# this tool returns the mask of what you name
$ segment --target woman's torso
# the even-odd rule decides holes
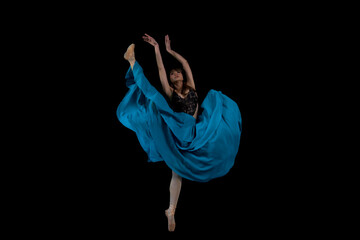
[[[176,112],[184,112],[193,116],[197,112],[198,102],[198,97],[196,92],[197,91],[193,89],[191,87],[185,96],[181,96],[174,90],[172,94],[171,101],[173,109]]]

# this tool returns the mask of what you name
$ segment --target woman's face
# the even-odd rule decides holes
[[[172,71],[171,69],[170,76],[170,81],[173,83],[177,81],[182,81],[184,80],[183,75],[181,71],[182,70],[173,69]]]

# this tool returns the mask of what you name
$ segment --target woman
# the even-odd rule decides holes
[[[199,107],[195,84],[191,69],[186,59],[171,49],[169,36],[165,35],[165,43],[167,52],[180,62],[185,74],[180,69],[171,69],[169,77],[169,83],[162,59],[158,43],[146,33],[143,40],[154,47],[161,85],[166,96],[170,99],[171,107],[161,94],[148,82],[141,67],[135,59],[135,45],[131,43],[123,57],[131,64],[126,76],[127,84],[129,91],[119,105],[117,112],[118,119],[122,124],[135,132],[141,145],[147,154],[150,162],[164,161],[172,170],[172,176],[170,184],[170,202],[169,207],[165,212],[168,219],[168,231],[175,231],[175,212],[180,192],[183,177],[193,181],[204,182],[225,175],[232,167],[239,147],[242,124],[241,115],[236,103],[220,92],[211,89],[202,103],[202,114],[198,116]],[[184,74],[188,81],[184,81]]]

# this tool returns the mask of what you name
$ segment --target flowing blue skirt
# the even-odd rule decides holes
[[[138,139],[142,147],[147,154],[149,162],[164,161],[175,172],[182,177],[193,181],[206,182],[212,179],[223,176],[231,169],[234,163],[239,147],[242,128],[242,118],[237,104],[219,91],[210,90],[201,105],[202,111],[197,120],[189,114],[173,111],[168,104],[163,95],[158,92],[147,80],[140,65],[136,61],[133,69],[129,68],[126,77],[126,85],[129,89],[126,95],[117,108],[117,117],[122,124],[136,133]]]

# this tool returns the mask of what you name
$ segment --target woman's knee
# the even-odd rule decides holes
[[[182,177],[178,175],[178,174],[173,171],[172,172],[172,178],[180,181],[182,180]]]

